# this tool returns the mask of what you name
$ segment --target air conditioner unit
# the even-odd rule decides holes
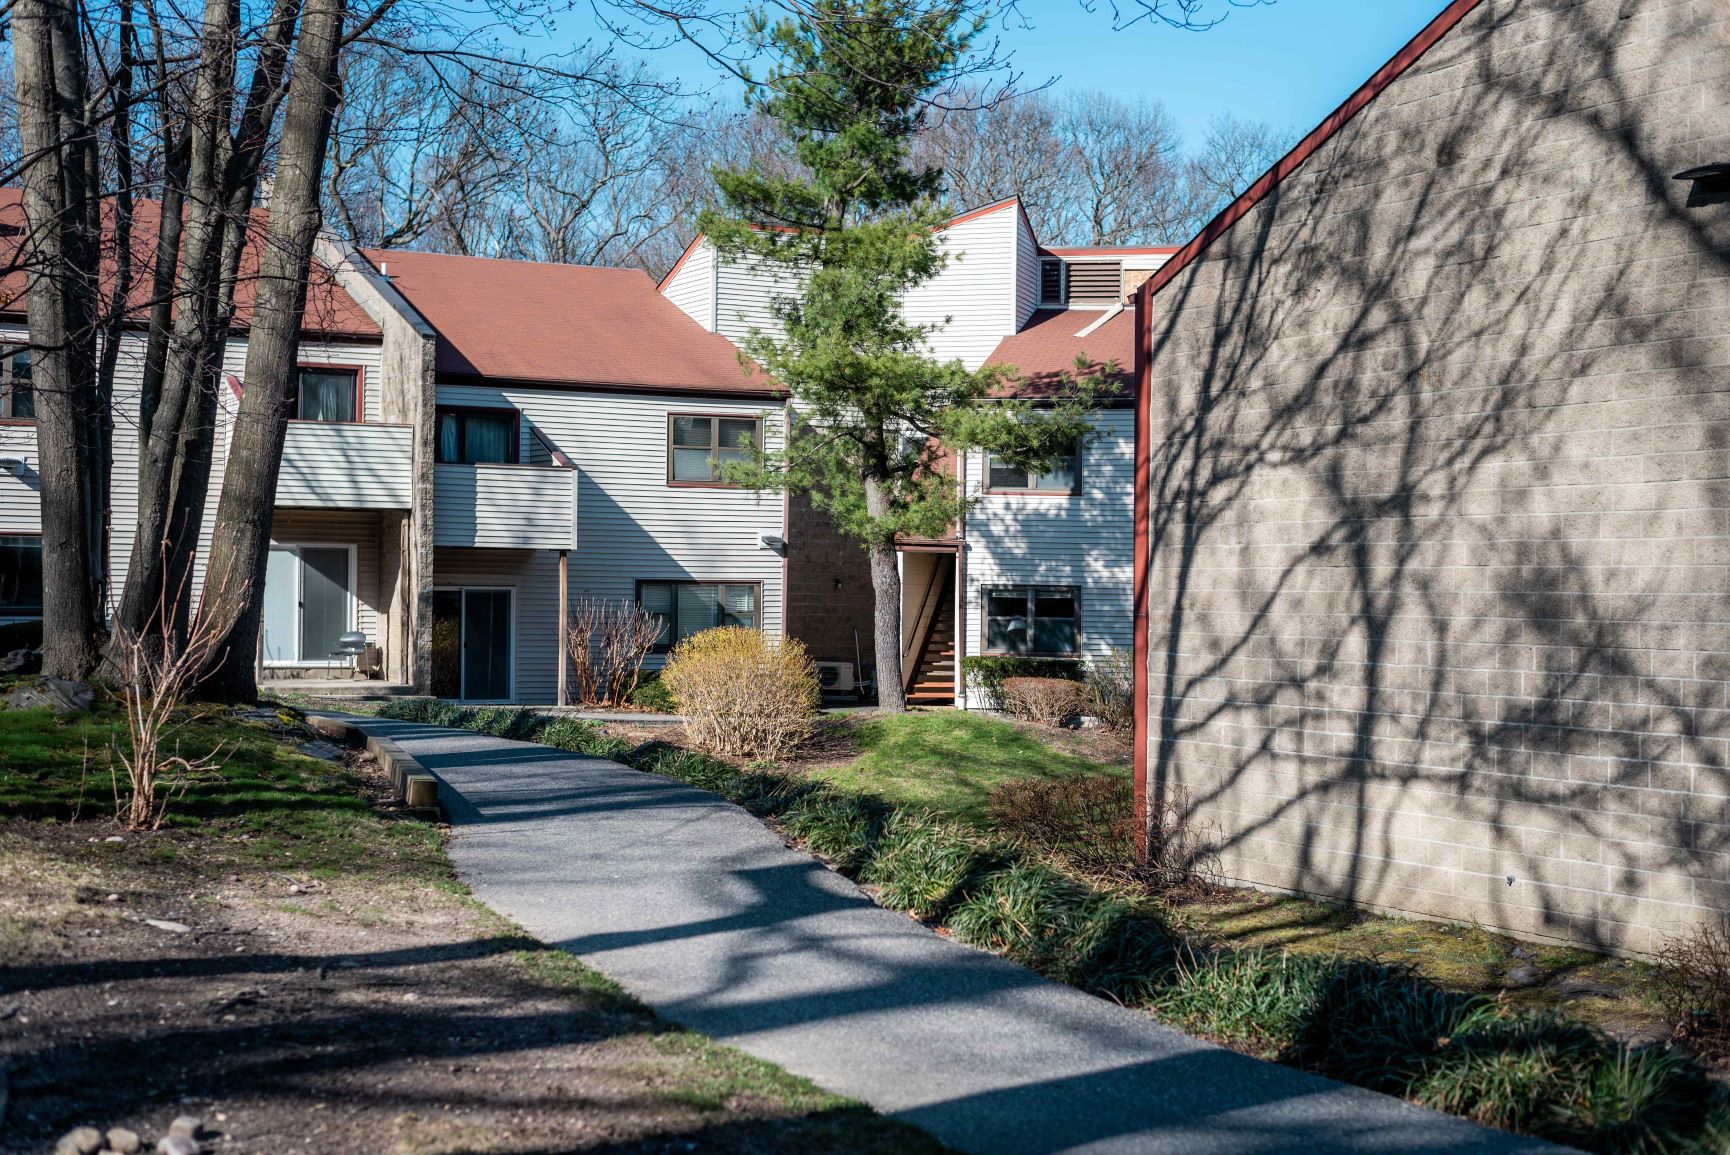
[[[850,693],[855,691],[856,687],[853,664],[845,662],[815,662],[821,688],[826,693]]]

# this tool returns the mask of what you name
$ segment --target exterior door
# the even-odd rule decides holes
[[[476,701],[508,701],[512,696],[512,667],[514,659],[512,591],[507,589],[449,589],[434,591],[432,692],[439,697]]]
[[[341,664],[334,655],[340,635],[352,628],[354,609],[351,548],[344,546],[271,545],[268,556],[263,604],[263,660],[268,664]]]

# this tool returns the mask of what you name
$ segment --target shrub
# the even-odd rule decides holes
[[[567,640],[578,701],[585,703],[610,706],[628,702],[638,686],[642,664],[663,632],[664,621],[630,601],[583,597],[572,604],[568,617]]]
[[[1084,870],[1096,873],[1129,872],[1135,865],[1134,783],[1124,776],[1076,775],[1052,779],[1029,778],[1012,781],[994,789],[988,799],[987,809],[993,828],[1010,838],[1056,856]]]
[[[964,887],[978,875],[1002,862],[982,849],[962,831],[929,815],[902,812],[891,815],[884,825],[873,855],[862,872],[861,880],[878,888],[878,902],[888,908],[909,911],[922,920],[942,917],[959,898]]]
[[[997,655],[976,655],[962,658],[962,667],[965,683],[970,694],[983,702],[987,709],[1004,710],[1003,683],[1005,679],[1017,677],[1059,678],[1078,682],[1085,676],[1080,662],[1070,659],[1032,658]]]
[[[1703,924],[1687,936],[1666,944],[1660,953],[1659,998],[1668,1020],[1673,1024],[1676,1038],[1709,1061],[1730,1061],[1730,914],[1720,914],[1716,920]]]
[[[1133,722],[1134,667],[1132,653],[1113,647],[1107,655],[1089,664],[1086,671],[1086,710],[1108,729],[1114,731],[1128,730]]]
[[[1079,682],[1056,678],[1028,678],[1018,677],[1005,679],[1002,684],[1002,696],[1005,708],[1016,717],[1042,725],[1057,726],[1081,712],[1085,689]]]
[[[641,709],[670,714],[677,711],[671,694],[657,672],[645,676],[630,696],[630,704]]]
[[[803,645],[795,639],[770,639],[755,629],[724,627],[697,633],[681,641],[673,651],[661,677],[685,722],[686,735],[699,747],[724,756],[771,760],[787,757],[809,738],[815,727],[821,700],[817,673]]]
[[[957,939],[1004,955],[1059,981],[1073,983],[1085,978],[1094,959],[1104,951],[1128,917],[1128,908],[1113,896],[1083,887],[1044,864],[1022,861],[986,876],[952,911],[945,925]]]

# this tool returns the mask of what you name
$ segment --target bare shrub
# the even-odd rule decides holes
[[[675,647],[660,677],[685,720],[686,734],[697,746],[723,756],[774,761],[789,756],[814,733],[822,695],[815,668],[799,640],[768,638],[754,628],[721,627],[689,636]]]
[[[1080,713],[1083,705],[1085,689],[1083,684],[1068,679],[1048,678],[1008,678],[1003,681],[1003,698],[1006,710],[1016,717],[1042,725],[1056,727]]]
[[[1133,721],[1134,668],[1132,652],[1114,647],[1105,656],[1090,663],[1087,668],[1085,685],[1086,709],[1108,729],[1115,732],[1129,729]]]
[[[568,617],[568,646],[573,667],[573,684],[579,703],[616,707],[627,703],[639,684],[643,664],[664,629],[661,620],[630,601],[587,598],[574,602]]]
[[[1659,997],[1668,1020],[1674,1025],[1675,1037],[1710,1063],[1730,1063],[1730,913],[1724,913],[1685,936],[1667,943],[1658,955],[1660,964]]]
[[[116,777],[117,818],[130,830],[159,829],[172,799],[180,796],[197,777],[217,771],[223,748],[220,743],[202,756],[189,758],[181,754],[176,734],[187,722],[182,707],[216,656],[226,634],[216,616],[199,613],[183,636],[171,624],[170,603],[164,592],[141,632],[117,624],[113,644],[118,663],[126,722],[126,741],[115,743],[115,757],[127,773],[127,795],[122,799]]]
[[[1007,783],[994,790],[988,800],[988,813],[995,828],[1005,836],[1050,855],[1084,873],[1142,885],[1163,893],[1211,886],[1213,851],[1190,819],[1188,796],[1181,790],[1172,791],[1161,804],[1153,808],[1145,852],[1137,852],[1133,781],[1123,776],[1077,775],[1058,778],[1028,778]]]

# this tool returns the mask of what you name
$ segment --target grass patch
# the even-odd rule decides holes
[[[991,828],[986,806],[993,790],[1010,782],[1032,778],[1057,779],[1087,774],[1127,777],[1127,769],[1056,751],[1015,726],[971,712],[946,711],[873,717],[857,727],[854,735],[863,754],[847,766],[817,772],[814,777],[851,793],[871,793],[896,805],[926,808],[970,824],[983,831]]]

